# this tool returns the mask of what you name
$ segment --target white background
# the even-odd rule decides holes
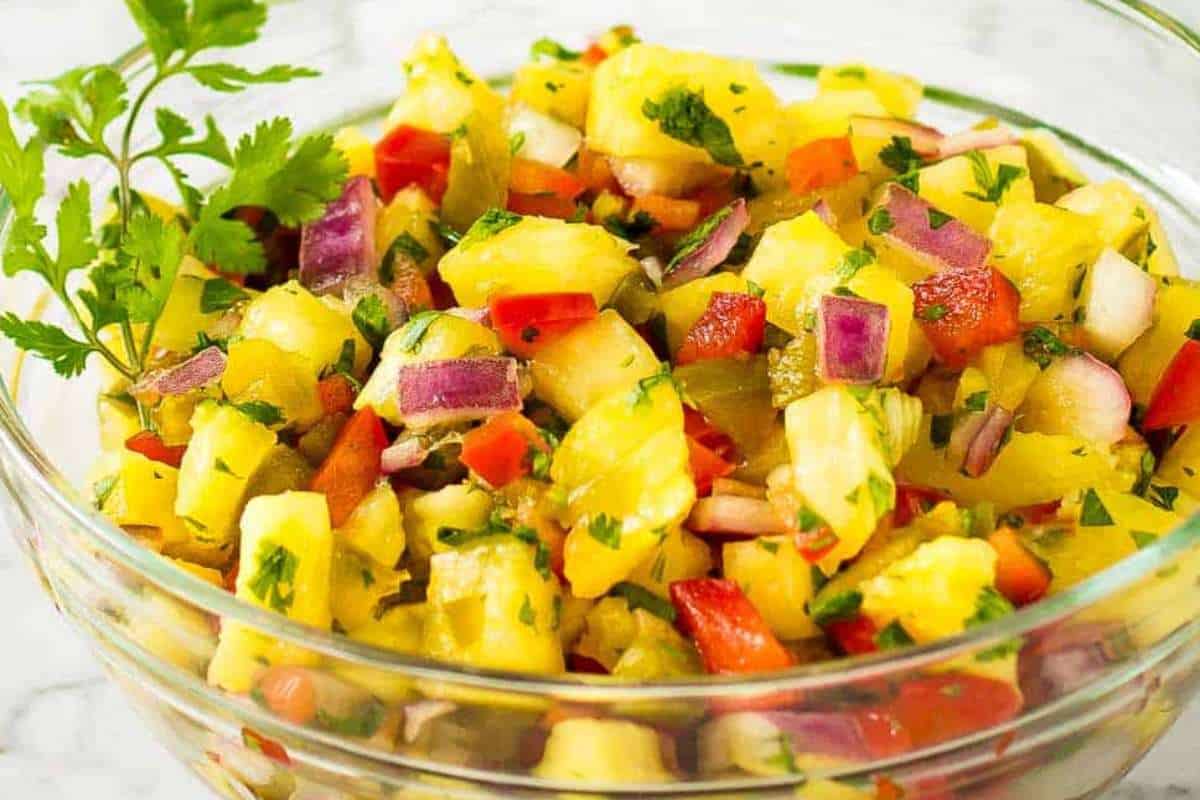
[[[0,609],[6,610],[5,639],[0,646],[0,800],[207,800],[212,796],[147,733],[114,686],[103,680],[83,642],[65,623],[38,588],[9,537],[0,532]],[[120,0],[0,0],[0,95],[10,101],[17,89],[14,77],[44,77],[76,64],[107,59],[136,39]],[[1200,797],[1200,705],[1194,705],[1175,729],[1135,771],[1110,800],[1178,800]],[[1200,0],[1163,0],[1159,4],[1195,26],[1200,24]]]

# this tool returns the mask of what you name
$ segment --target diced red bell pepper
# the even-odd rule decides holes
[[[915,314],[938,359],[948,366],[959,368],[986,346],[1008,341],[1019,336],[1019,292],[1003,274],[991,267],[983,268],[952,268],[943,270],[913,285]]]
[[[714,453],[723,460],[731,463],[737,461],[737,448],[732,438],[709,422],[702,413],[685,404],[684,409],[684,428],[685,434]]]
[[[125,443],[126,449],[140,454],[151,460],[168,465],[175,468],[179,468],[187,448],[186,445],[167,446],[159,435],[152,431],[144,430],[129,438]]]
[[[886,707],[881,709],[869,708],[855,711],[854,715],[863,734],[863,738],[871,755],[877,758],[887,758],[904,754],[912,749],[911,739],[907,731]]]
[[[531,469],[531,460],[535,452],[549,453],[550,449],[532,422],[518,412],[507,412],[492,417],[479,427],[471,431],[464,437],[460,458],[461,462],[485,480],[494,488],[500,488],[530,473]]]
[[[408,125],[399,125],[388,132],[375,146],[375,158],[377,181],[385,203],[390,201],[397,192],[411,185],[416,185],[423,189],[434,203],[439,205],[447,187],[451,147],[450,138],[442,134],[425,130]]]
[[[693,638],[708,672],[719,674],[747,673],[783,669],[794,665],[793,658],[776,637],[758,611],[735,582],[723,579],[699,578],[672,583],[670,587],[671,598],[678,612],[680,627]]]
[[[789,187],[794,194],[805,195],[820,189],[841,184],[858,174],[859,170],[849,136],[814,140],[791,151],[788,156],[786,165]]]
[[[691,230],[700,222],[700,203],[694,200],[681,199],[655,194],[647,194],[635,198],[633,206],[633,215],[642,210],[651,216],[662,230],[679,232]]]
[[[987,538],[997,555],[995,587],[1015,606],[1024,606],[1041,599],[1048,591],[1052,578],[1049,568],[1026,547],[1013,529],[1006,526],[998,529]]]
[[[593,66],[597,65],[605,60],[609,54],[597,43],[592,43],[582,55],[580,60],[584,63]]]
[[[615,194],[621,193],[621,188],[617,181],[606,156],[584,147],[579,152],[576,165],[577,176],[587,189],[597,193],[607,190]]]
[[[949,674],[911,679],[902,684],[895,699],[889,705],[890,712],[909,735],[914,747],[921,748],[977,732],[1012,719],[1020,712],[1023,702],[1021,695],[1015,687],[1007,682],[965,674]]]
[[[1044,503],[1014,508],[1011,513],[1020,517],[1026,522],[1035,525],[1043,524],[1056,518],[1061,507],[1061,500],[1055,500]]]
[[[715,452],[691,437],[687,437],[690,470],[696,487],[697,495],[702,497],[711,494],[713,482],[716,478],[726,477],[736,469],[735,465],[725,460]]]
[[[575,175],[565,170],[525,158],[513,158],[511,165],[509,188],[516,193],[530,195],[550,195],[567,200],[575,200],[586,188],[585,184]]]
[[[573,328],[598,316],[595,298],[589,293],[546,293],[544,294],[506,295],[493,297],[489,303],[491,322],[501,340],[509,351],[523,358],[531,358],[539,348],[561,337]]]
[[[355,391],[349,380],[344,375],[335,374],[322,379],[318,384],[318,394],[323,409],[326,415],[351,412],[356,395]]]
[[[354,413],[339,433],[330,452],[311,481],[310,490],[325,494],[333,527],[341,527],[364,498],[374,487],[381,473],[380,461],[382,452],[390,444],[381,420],[369,406]]]
[[[284,747],[280,744],[262,735],[247,727],[243,727],[241,732],[244,746],[263,755],[272,761],[285,766],[291,766],[291,761]]]
[[[860,614],[850,619],[832,621],[824,625],[825,631],[842,652],[848,655],[856,655],[872,653],[879,649],[875,641],[878,630],[872,620],[864,615]]]
[[[506,209],[522,216],[534,216],[567,220],[574,219],[579,213],[579,207],[574,200],[551,194],[525,194],[509,192]]]
[[[765,331],[766,305],[762,299],[747,294],[726,292],[713,292],[705,311],[688,332],[676,356],[676,363],[682,365],[705,359],[720,359],[755,353],[761,348]]]
[[[896,504],[893,514],[892,525],[897,528],[906,526],[915,518],[929,512],[937,504],[950,499],[949,495],[939,490],[913,484],[898,482],[896,490]]]
[[[1143,430],[1150,431],[1185,425],[1200,421],[1200,341],[1188,339],[1173,358],[1164,372],[1152,396],[1143,424]]]

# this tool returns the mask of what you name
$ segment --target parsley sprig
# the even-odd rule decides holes
[[[318,217],[341,190],[347,167],[327,134],[294,142],[291,122],[281,118],[261,124],[232,148],[212,117],[205,117],[201,133],[182,115],[162,106],[152,111],[158,139],[144,150],[134,150],[134,137],[158,88],[174,77],[188,77],[217,92],[238,92],[256,84],[275,84],[317,75],[313,69],[278,64],[257,72],[223,61],[200,60],[211,51],[255,42],[266,19],[267,3],[253,0],[125,0],[131,16],[144,37],[154,66],[131,87],[121,73],[107,65],[82,66],[40,82],[12,108],[35,132],[23,143],[14,129],[7,106],[0,102],[0,184],[15,210],[3,256],[5,275],[29,271],[40,276],[67,310],[76,333],[11,314],[0,315],[0,331],[22,349],[49,361],[58,374],[69,378],[82,373],[91,354],[98,354],[128,381],[135,382],[147,371],[154,334],[185,256],[192,255],[226,273],[254,273],[266,268],[266,254],[250,226],[227,215],[239,206],[258,205],[272,211],[284,225],[297,225]],[[99,236],[92,215],[92,187],[83,179],[69,186],[54,215],[56,251],[48,249],[49,229],[39,220],[38,207],[46,192],[46,155],[51,151],[70,159],[99,158],[112,168],[116,213]],[[132,185],[133,167],[143,162],[155,162],[171,175],[185,212],[172,218],[155,215]],[[232,170],[229,181],[204,198],[178,161],[183,157],[208,159]],[[111,326],[119,328],[118,344],[100,333]],[[148,410],[139,404],[142,427],[153,427]],[[76,272],[86,272],[86,280],[73,279]]]

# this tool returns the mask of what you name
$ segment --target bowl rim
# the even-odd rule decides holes
[[[840,658],[775,672],[728,676],[720,675],[631,683],[614,678],[573,673],[545,676],[508,670],[476,668],[389,650],[297,622],[247,602],[185,570],[137,542],[99,512],[46,456],[21,418],[6,375],[0,374],[0,467],[10,465],[21,485],[34,487],[107,558],[189,605],[228,621],[240,623],[272,637],[344,661],[420,679],[526,695],[559,697],[577,702],[610,702],[760,695],[765,692],[829,689],[938,663],[1006,641],[1054,623],[1128,587],[1171,563],[1176,556],[1200,544],[1200,510],[1153,544],[1062,593],[1040,601],[1004,618],[954,636],[893,652]],[[1140,0],[1081,0],[1087,4],[1120,16],[1187,47],[1200,59],[1200,34],[1154,5]],[[110,64],[128,78],[148,67],[149,50],[142,44],[126,51]],[[11,205],[0,188],[0,235],[8,229],[12,216]],[[36,531],[38,521],[17,503]],[[274,0],[270,5],[291,5],[296,0]]]

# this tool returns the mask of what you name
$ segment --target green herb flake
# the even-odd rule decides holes
[[[426,310],[418,313],[410,318],[402,330],[398,344],[398,349],[405,353],[414,354],[419,352],[422,343],[431,325],[442,316],[442,312],[434,310]]]
[[[729,83],[729,90],[734,94],[741,94],[747,91],[747,87],[742,84],[734,82]]]
[[[971,394],[964,400],[964,408],[970,411],[982,412],[987,409],[989,397],[989,391],[983,390]]]
[[[875,473],[869,473],[867,480],[867,484],[877,519],[895,507],[895,486],[891,480]]]
[[[1090,488],[1085,491],[1082,500],[1079,521],[1080,526],[1090,527],[1111,526],[1115,524],[1113,519],[1095,490]]]
[[[465,71],[460,69],[455,72],[455,76],[463,85],[468,86],[473,85],[475,81]]]
[[[530,627],[534,627],[536,623],[536,613],[532,606],[529,595],[525,594],[523,601],[518,613],[519,621],[523,624]]]
[[[862,81],[866,80],[867,76],[865,68],[857,66],[853,66],[840,69],[835,73],[838,77]]]
[[[249,299],[250,295],[240,287],[223,278],[211,278],[203,282],[200,300],[200,309],[202,314],[209,314],[227,310],[238,303]]]
[[[630,582],[620,582],[612,588],[611,593],[615,596],[624,598],[630,611],[642,609],[673,624],[676,619],[676,609],[672,603],[638,584]]]
[[[927,212],[929,227],[933,230],[938,230],[953,220],[953,217],[934,208],[930,207]]]
[[[383,704],[373,698],[366,706],[356,713],[346,717],[338,717],[323,709],[317,709],[315,721],[322,728],[342,736],[358,738],[370,738],[378,731],[385,718],[385,710]]]
[[[665,269],[665,274],[669,274],[674,271],[681,262],[692,254],[707,242],[714,232],[733,212],[733,205],[727,205],[712,214],[678,240],[675,252]]]
[[[920,314],[921,319],[928,322],[936,322],[946,317],[949,312],[948,306],[938,303],[929,306],[922,310]]]
[[[744,161],[737,149],[729,126],[709,108],[701,92],[695,92],[683,87],[674,87],[663,92],[656,101],[646,99],[642,107],[642,113],[649,120],[658,122],[659,130],[671,138],[705,150],[716,163],[727,166],[744,166]]]
[[[360,572],[360,577],[363,584],[364,588],[368,589],[374,585],[376,581],[374,574],[370,569],[362,568]]]
[[[761,286],[753,281],[747,279],[746,283],[747,287],[747,294],[755,298],[762,299],[765,295],[765,289]]]
[[[1010,601],[994,588],[988,585],[982,589],[977,598],[975,614],[965,621],[966,627],[970,628],[986,624],[1002,618],[1014,612],[1014,608]]]
[[[116,488],[119,478],[115,475],[111,475],[95,482],[93,485],[93,491],[95,506],[98,509],[102,510],[104,506]]]
[[[258,600],[277,612],[286,614],[292,606],[294,599],[294,582],[299,560],[295,554],[283,546],[275,545],[268,541],[262,541],[256,556],[257,569],[247,584],[250,591]]]
[[[804,532],[810,532],[827,526],[826,522],[822,517],[812,510],[807,507],[801,507],[796,514],[796,525],[798,530]]]
[[[1027,175],[1027,170],[1023,167],[1005,163],[1000,164],[994,174],[985,155],[977,150],[964,154],[970,163],[979,192],[963,192],[967,197],[998,205],[1006,192],[1014,182]]]
[[[923,158],[913,149],[911,139],[904,136],[893,136],[889,144],[882,148],[879,153],[880,162],[896,173],[902,175],[913,173],[923,165]]]
[[[1023,646],[1023,640],[1019,638],[1015,638],[1003,642],[980,652],[975,655],[975,660],[981,663],[987,663],[1006,659],[1017,655],[1021,650]]]
[[[671,386],[676,392],[681,394],[681,390],[674,377],[669,364],[663,363],[658,372],[650,376],[640,379],[630,395],[632,407],[636,407],[650,404],[650,392],[660,385],[665,384]]]
[[[370,294],[361,298],[356,305],[352,313],[352,320],[363,337],[377,353],[381,351],[388,334],[392,331],[387,307],[377,294]]]
[[[588,532],[591,537],[610,549],[619,550],[621,546],[622,528],[620,521],[611,517],[604,513],[600,514],[591,519],[588,525]]]
[[[1050,330],[1042,326],[1037,326],[1024,333],[1023,339],[1023,352],[1043,369],[1047,368],[1052,362],[1054,358],[1069,355],[1073,350],[1063,342]]]
[[[1148,498],[1153,504],[1167,511],[1174,511],[1175,504],[1181,491],[1177,487],[1165,485],[1152,484],[1149,491]]]
[[[771,554],[774,555],[778,553],[780,547],[779,542],[760,537],[755,540],[758,547]]]
[[[852,590],[825,598],[816,598],[810,607],[809,612],[814,622],[819,625],[824,625],[832,622],[853,619],[859,612],[863,599],[861,592]]]
[[[402,257],[412,262],[413,266],[417,266],[429,259],[431,255],[428,249],[408,231],[402,231],[390,244],[381,261],[379,272],[380,283],[388,287],[395,281],[396,265],[398,260]]]
[[[1200,317],[1192,321],[1187,330],[1186,333],[1187,338],[1194,341],[1200,341]]]
[[[524,131],[518,131],[511,135],[509,141],[509,150],[510,156],[516,156],[522,149],[526,142],[526,135]]]
[[[501,232],[520,223],[522,218],[520,215],[501,209],[493,208],[485,212],[471,226],[458,244],[461,249],[465,250],[496,235]]]
[[[217,457],[214,462],[213,468],[216,472],[228,475],[235,478],[239,479],[242,477],[236,474],[224,459]]]
[[[1135,530],[1131,530],[1130,535],[1136,546],[1139,550],[1144,549],[1152,545],[1158,540],[1158,536],[1150,532]]]
[[[934,415],[931,417],[930,430],[930,440],[933,447],[938,450],[943,449],[948,445],[952,434],[954,423],[954,417],[951,413],[942,415]]]
[[[787,774],[801,774],[792,749],[791,737],[786,733],[780,732],[777,738],[779,749],[775,755],[765,759],[764,763]]]
[[[893,650],[911,646],[916,643],[898,620],[894,620],[874,636],[874,642],[881,651]]]
[[[581,58],[582,52],[570,50],[558,42],[547,37],[542,37],[533,43],[530,50],[530,58],[535,60],[543,56],[560,61],[576,61]]]
[[[653,217],[646,211],[637,211],[630,219],[624,220],[614,214],[607,216],[602,223],[604,228],[614,235],[631,242],[633,242],[649,233],[656,227],[657,223]]]
[[[893,229],[895,225],[894,221],[889,211],[885,208],[877,208],[868,219],[868,229],[871,234],[876,235],[882,235],[887,233]]]
[[[834,268],[834,273],[840,283],[848,282],[863,268],[874,262],[874,256],[870,251],[861,248],[851,250],[845,254]]]
[[[283,423],[285,419],[282,409],[278,406],[264,401],[248,401],[241,403],[237,403],[232,406],[240,412],[256,422],[269,427]]]

